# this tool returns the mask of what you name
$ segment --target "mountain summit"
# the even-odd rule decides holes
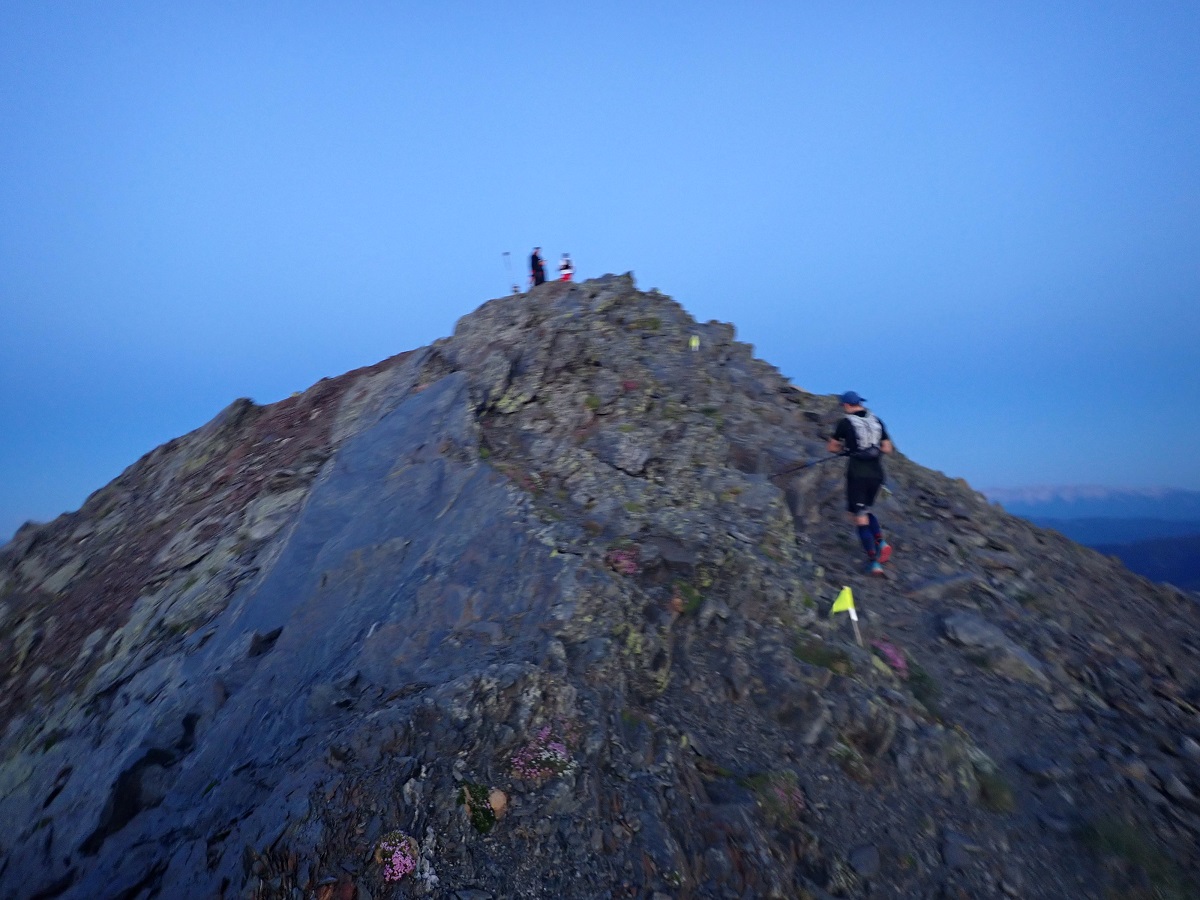
[[[777,473],[823,457],[838,403],[800,391],[735,339],[732,325],[696,322],[668,296],[638,291],[627,275],[493,299],[458,323],[454,335],[264,407],[239,399],[205,427],[152,451],[73,513],[20,531],[0,552],[0,617],[5,671],[0,713],[0,892],[20,898],[333,898],[1020,897],[1184,896],[1194,888],[1200,827],[1199,615],[1194,597],[1135,577],[1113,561],[1007,514],[971,489],[901,457],[888,462],[890,495],[878,506],[895,553],[887,579],[867,580],[844,507],[842,462]],[[865,645],[830,603],[851,588]]]

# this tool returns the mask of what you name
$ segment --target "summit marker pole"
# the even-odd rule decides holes
[[[503,251],[501,254],[504,262],[506,273],[506,279],[510,282],[511,292],[514,294],[519,293],[519,288],[517,284],[512,282],[510,251]]]

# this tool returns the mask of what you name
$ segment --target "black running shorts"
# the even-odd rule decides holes
[[[849,512],[857,514],[866,514],[870,509],[882,484],[882,479],[874,478],[866,478],[847,476],[847,508]]]

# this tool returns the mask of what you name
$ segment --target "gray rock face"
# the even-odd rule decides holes
[[[953,641],[964,646],[995,650],[1006,650],[1012,643],[999,628],[970,613],[955,613],[946,617],[943,623],[947,636]]]
[[[168,895],[185,896],[211,891],[240,870],[242,849],[278,830],[316,783],[311,764],[292,771],[307,756],[324,757],[328,730],[344,726],[351,699],[368,685],[375,695],[445,683],[480,667],[488,651],[478,626],[504,622],[535,657],[545,638],[542,626],[563,610],[549,608],[558,592],[548,586],[571,577],[564,561],[550,562],[548,549],[508,526],[521,516],[519,497],[487,468],[460,462],[476,456],[477,440],[463,375],[451,375],[411,398],[348,442],[315,486],[285,549],[266,576],[234,595],[226,614],[198,638],[194,652],[174,654],[117,691],[102,724],[125,737],[105,754],[89,753],[87,778],[70,778],[64,791],[30,780],[3,801],[18,819],[26,819],[52,795],[48,809],[83,812],[97,789],[109,791],[110,814],[67,816],[75,828],[57,828],[47,856],[27,851],[28,870],[16,874],[33,884],[46,860],[82,847],[93,874],[80,878],[66,896],[103,897],[115,872],[128,870],[131,884],[146,876],[144,858],[167,858],[179,831],[201,835],[219,832],[223,822],[239,822],[231,840],[207,845],[208,866],[198,872],[191,863],[169,867],[161,882]],[[361,674],[362,687],[333,689],[326,703],[324,689],[351,669]],[[82,751],[63,743],[54,755],[67,759]],[[70,742],[84,742],[98,727],[86,728]]]
[[[880,865],[880,857],[878,848],[872,845],[866,845],[852,849],[849,855],[849,863],[856,873],[863,878],[872,878],[878,873]]]
[[[482,897],[1105,896],[1168,877],[1181,886],[1197,872],[1196,608],[1053,534],[1008,517],[969,488],[896,457],[879,513],[895,550],[888,580],[867,580],[844,517],[840,463],[775,474],[820,455],[837,403],[794,388],[721,323],[698,324],[672,299],[612,276],[488,302],[434,345],[319,384],[270,408],[239,400],[202,428],[150,453],[71,515],[23,530],[0,553],[0,727],[0,864],[0,890],[13,897]],[[853,588],[866,648],[828,606],[844,584]],[[1127,831],[1157,842],[1119,858]]]
[[[1046,689],[1050,686],[1048,678],[1040,662],[1026,650],[1007,637],[1002,630],[971,613],[959,612],[947,616],[942,623],[947,636],[954,642],[964,647],[979,648],[990,653],[989,665],[996,670],[1017,679],[1030,681]]]
[[[964,869],[971,865],[973,853],[979,850],[966,836],[950,829],[946,829],[943,834],[942,854],[945,865],[952,869]]]

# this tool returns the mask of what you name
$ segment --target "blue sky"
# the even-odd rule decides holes
[[[806,390],[862,392],[912,458],[980,487],[1083,483],[1200,488],[1200,419],[1190,409],[1200,378],[1200,6],[1182,2],[606,4],[5,2],[0,25],[0,540],[26,519],[45,520],[74,507],[150,449],[203,423],[240,395],[270,403],[319,380],[449,334],[456,319],[507,288],[502,251],[521,264],[535,243],[553,260],[570,250],[582,277],[633,270],[641,286],[672,294],[697,316],[735,322],[741,337]]]

